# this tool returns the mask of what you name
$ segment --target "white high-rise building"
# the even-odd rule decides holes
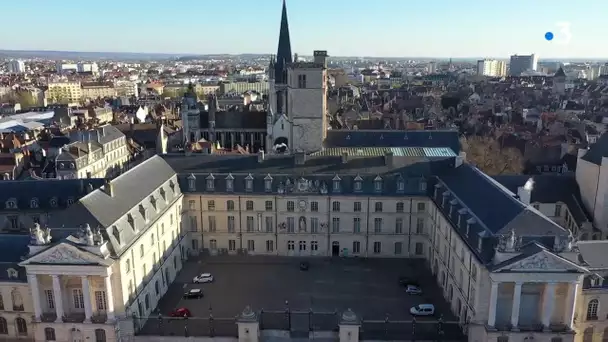
[[[513,55],[510,57],[509,72],[509,76],[519,76],[523,73],[527,71],[536,71],[538,62],[538,56],[534,54],[529,55]]]
[[[506,76],[506,62],[497,60],[489,59],[485,59],[477,61],[477,74],[480,75],[486,76],[499,77]]]
[[[8,72],[14,74],[24,73],[26,70],[25,63],[21,60],[11,60],[8,64]]]

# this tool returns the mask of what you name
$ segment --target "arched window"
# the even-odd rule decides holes
[[[44,331],[45,331],[45,337],[46,341],[56,341],[56,337],[54,328],[47,327]]]
[[[23,301],[22,297],[20,293],[17,289],[14,289],[11,293],[12,300],[13,306],[13,311],[24,311]]]
[[[583,337],[583,342],[593,342],[593,336],[594,332],[593,327],[589,327],[584,330]]]
[[[2,317],[0,317],[0,334],[8,334],[8,328],[6,319]]]
[[[599,301],[596,299],[592,299],[594,300],[589,301],[587,309],[587,320],[597,320],[598,318],[597,314],[598,314]]]
[[[96,329],[95,332],[95,342],[106,342],[106,334],[104,329]]]
[[[27,335],[27,324],[24,318],[19,317],[15,319],[15,323],[17,330],[18,335],[22,335],[23,336]]]

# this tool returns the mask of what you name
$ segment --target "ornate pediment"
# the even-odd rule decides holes
[[[74,246],[65,243],[61,243],[33,256],[22,263],[23,265],[34,264],[63,265],[100,265],[105,264],[105,260],[102,258],[89,252],[81,250]]]
[[[569,261],[560,258],[548,252],[544,251],[535,254],[531,256],[508,265],[502,268],[503,270],[520,271],[524,272],[528,271],[532,272],[536,271],[553,272],[563,272],[575,270],[582,270],[579,266]]]

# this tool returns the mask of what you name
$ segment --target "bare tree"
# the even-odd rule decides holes
[[[469,138],[461,138],[461,143],[462,149],[466,154],[467,161],[476,166],[488,175],[513,174],[520,174],[523,170],[523,157],[520,151],[515,148],[503,148],[495,138],[489,137],[471,137]]]

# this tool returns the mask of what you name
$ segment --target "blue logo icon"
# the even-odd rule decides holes
[[[545,38],[548,42],[549,41],[553,40],[554,36],[552,32],[546,32],[545,34]]]

